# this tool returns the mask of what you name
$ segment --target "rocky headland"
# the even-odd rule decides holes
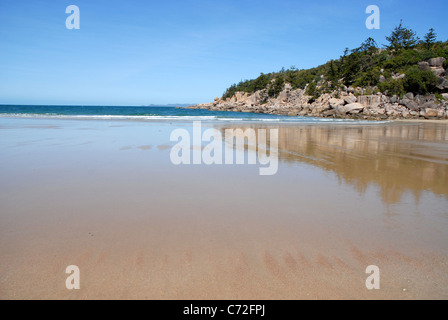
[[[429,70],[437,77],[438,83],[437,88],[440,93],[423,95],[415,94],[410,92],[401,96],[393,95],[391,96],[378,91],[378,87],[357,87],[341,85],[338,89],[315,98],[307,94],[307,88],[294,90],[290,83],[285,83],[284,88],[277,97],[269,97],[267,89],[259,90],[253,93],[237,92],[231,97],[226,99],[216,98],[214,102],[190,106],[189,109],[203,109],[219,111],[247,112],[297,116],[302,116],[375,120],[398,119],[448,119],[448,83],[447,72],[443,66],[446,60],[443,56],[418,63],[419,69],[424,71]],[[405,78],[407,74],[393,74],[395,79]],[[322,80],[316,85],[323,86],[327,81],[323,75]],[[380,76],[379,82],[383,81],[384,76]]]

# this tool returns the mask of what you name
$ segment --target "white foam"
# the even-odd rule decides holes
[[[144,121],[159,120],[182,121],[217,121],[240,122],[274,122],[279,123],[283,122],[308,124],[317,123],[330,123],[353,124],[377,124],[386,123],[389,121],[378,121],[374,122],[365,120],[343,119],[333,119],[309,117],[290,117],[274,118],[252,117],[246,117],[238,118],[214,116],[173,116],[151,115],[60,115],[52,113],[42,114],[0,113],[0,117],[11,118],[57,119],[80,120],[125,120]]]

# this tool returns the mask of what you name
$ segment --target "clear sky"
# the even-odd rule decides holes
[[[340,56],[346,47],[355,48],[371,35],[380,44],[386,43],[384,38],[403,18],[405,26],[413,28],[421,38],[431,26],[435,28],[440,40],[448,40],[448,1],[444,0],[321,0],[317,1],[285,0],[119,0],[0,0],[0,104],[139,105],[177,103],[195,103],[208,102],[221,95],[228,86],[243,79],[249,79],[286,67],[310,68]],[[381,11],[380,30],[368,30],[364,24],[368,16],[365,12],[367,5],[377,5]],[[80,8],[80,30],[66,29],[66,6],[74,4]]]

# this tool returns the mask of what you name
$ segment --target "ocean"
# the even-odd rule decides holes
[[[367,121],[352,120],[346,119],[334,119],[292,116],[264,114],[217,111],[203,110],[181,109],[176,107],[166,106],[73,106],[51,105],[0,105],[0,117],[17,118],[40,118],[49,119],[58,118],[62,119],[83,120],[93,119],[98,120],[127,120],[148,121],[152,120],[191,121],[220,121],[243,122],[260,122],[315,123],[326,123],[330,122],[341,123],[358,123]]]

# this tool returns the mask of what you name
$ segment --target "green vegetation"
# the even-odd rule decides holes
[[[432,28],[430,28],[428,33],[425,35],[423,43],[426,50],[431,50],[433,46],[436,42],[437,36],[434,29]]]
[[[443,96],[439,93],[435,93],[435,98],[436,98],[438,102],[440,102],[444,100],[445,100]]]
[[[276,97],[283,91],[285,83],[284,77],[281,75],[279,76],[277,76],[277,77],[270,86],[268,92],[268,96],[271,97]]]
[[[414,47],[419,43],[419,39],[416,33],[411,29],[407,28],[403,26],[402,21],[400,21],[400,25],[395,28],[390,36],[385,38],[389,43],[386,49],[393,50],[410,49]]]
[[[307,89],[306,93],[316,99],[322,94],[340,89],[342,86],[367,87],[373,92],[378,91],[390,95],[402,95],[409,91],[416,94],[437,93],[437,79],[430,70],[421,71],[418,67],[417,63],[437,57],[445,57],[447,60],[444,65],[445,69],[448,67],[448,41],[444,42],[437,41],[435,30],[431,28],[420,42],[416,32],[401,23],[393,30],[390,36],[386,37],[387,43],[381,50],[374,39],[369,38],[357,48],[351,50],[347,48],[339,59],[333,60],[315,68],[304,70],[293,67],[268,74],[262,74],[256,79],[242,81],[229,87],[223,95],[223,99],[230,98],[237,92],[243,92],[252,93],[259,90],[266,90],[267,96],[276,97],[280,94],[287,82],[295,89]]]
[[[421,94],[426,94],[435,91],[437,83],[437,79],[435,75],[429,70],[423,71],[418,68],[414,66],[409,69],[406,74],[406,77],[403,82],[404,88],[406,92],[411,92]]]
[[[254,80],[250,80],[242,81],[238,84],[237,85],[235,84],[228,88],[226,92],[223,97],[224,99],[232,97],[236,92],[245,92],[252,93],[259,90],[262,90],[268,87],[268,85],[273,78],[272,75],[267,75],[262,73],[259,77]]]
[[[385,92],[391,95],[403,96],[406,93],[402,79],[397,79],[399,80],[392,79],[394,80],[388,80],[387,82],[381,83],[378,84],[379,89],[381,92]]]

